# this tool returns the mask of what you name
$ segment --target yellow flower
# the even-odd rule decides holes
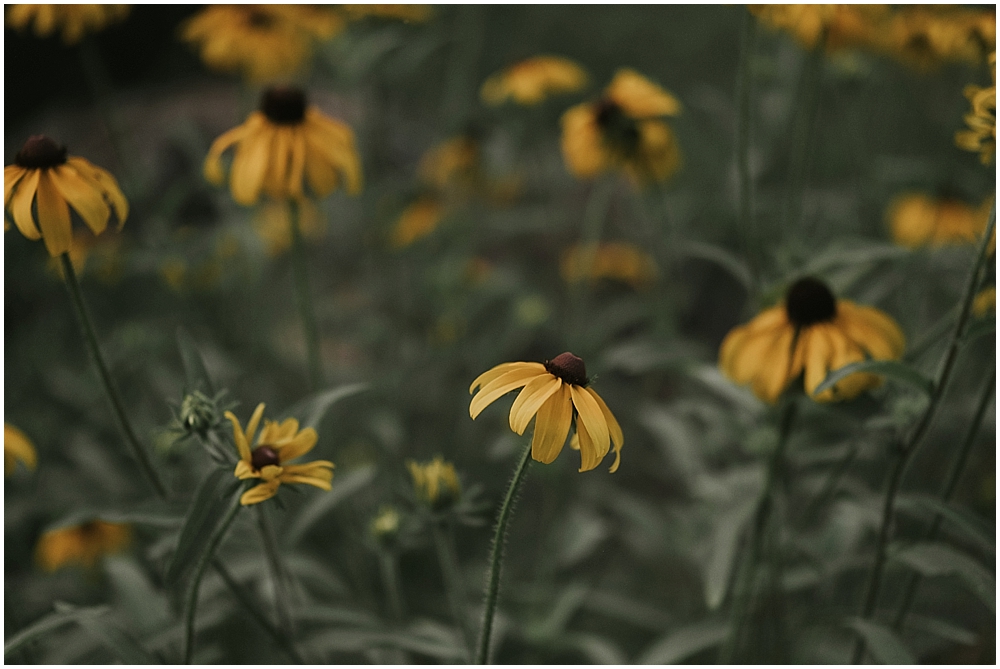
[[[822,41],[824,46],[831,48],[869,44],[876,38],[881,21],[888,15],[889,7],[882,5],[843,5],[823,4],[811,5],[791,4],[787,5],[751,5],[747,8],[766,26],[773,30],[782,30],[791,34],[804,48],[813,49]]]
[[[823,402],[849,399],[881,383],[881,377],[868,373],[853,373],[817,396],[814,391],[830,372],[867,358],[883,360],[900,358],[905,346],[905,337],[894,320],[879,310],[842,299],[838,301],[824,283],[809,277],[796,281],[788,290],[783,304],[766,309],[748,323],[732,329],[720,346],[719,365],[723,373],[738,384],[750,384],[756,397],[773,404],[787,387],[804,372],[805,391],[815,400]]]
[[[591,178],[614,168],[623,168],[635,183],[663,182],[679,169],[681,162],[679,147],[669,126],[657,117],[677,115],[681,112],[681,104],[669,93],[632,70],[620,69],[599,101],[577,105],[566,111],[562,118],[562,151],[568,170],[579,178]]]
[[[988,198],[977,210],[958,200],[946,199],[936,200],[922,194],[909,194],[897,197],[886,213],[895,242],[910,249],[925,245],[938,246],[957,243],[974,243],[986,227],[992,200]]]
[[[563,278],[567,283],[575,283],[587,278],[594,280],[602,278],[617,280],[638,288],[645,287],[655,279],[657,272],[655,261],[646,253],[631,244],[608,242],[597,245],[575,245],[564,253],[560,265],[560,271]]]
[[[346,124],[323,115],[316,107],[307,105],[304,91],[293,87],[273,87],[264,93],[260,111],[253,112],[245,123],[224,133],[213,142],[204,164],[204,175],[209,182],[220,186],[226,179],[221,161],[222,154],[232,146],[236,147],[230,172],[230,187],[234,199],[238,204],[251,205],[257,202],[262,192],[274,199],[304,198],[306,181],[315,197],[323,197],[334,191],[343,179],[347,191],[352,194],[360,192],[362,183],[361,166],[355,147],[353,132]]]
[[[241,480],[253,478],[262,479],[262,483],[246,491],[240,498],[241,505],[257,504],[274,496],[282,483],[297,483],[308,484],[329,491],[331,486],[333,463],[323,460],[302,464],[285,464],[289,461],[304,455],[313,449],[318,439],[316,431],[311,427],[300,431],[298,420],[289,418],[280,423],[266,420],[255,448],[251,448],[258,425],[262,417],[265,405],[260,403],[249,420],[245,433],[234,413],[227,411],[224,415],[232,422],[235,441],[240,457],[234,472],[235,476]]]
[[[29,139],[15,157],[15,163],[4,168],[4,189],[5,215],[10,217],[23,235],[32,240],[43,239],[50,256],[55,257],[70,250],[73,236],[70,213],[71,206],[96,236],[104,232],[113,209],[120,229],[128,215],[129,206],[116,181],[109,173],[80,157],[67,155],[66,150],[44,135],[35,135]]]
[[[359,20],[369,17],[384,19],[394,19],[409,23],[424,23],[433,16],[433,10],[429,5],[411,4],[363,4],[361,5],[342,5],[341,8],[351,20]]]
[[[411,460],[406,463],[411,474],[415,491],[418,498],[434,510],[438,510],[447,507],[457,501],[461,496],[461,487],[453,463],[445,462],[441,456],[437,456],[430,462],[420,464]]]
[[[614,472],[618,469],[624,437],[618,422],[602,399],[589,385],[584,360],[567,351],[544,363],[524,362],[503,363],[480,375],[470,386],[470,394],[479,391],[470,403],[470,415],[474,420],[484,408],[505,394],[523,386],[511,409],[509,420],[511,429],[519,435],[523,434],[532,418],[537,415],[531,447],[533,459],[546,464],[553,462],[561,451],[573,422],[581,445],[581,472],[594,469],[608,453],[613,442],[615,459],[610,471]]]
[[[471,135],[463,134],[445,141],[429,149],[423,156],[418,167],[418,174],[421,180],[429,186],[442,190],[454,187],[465,188],[471,187],[478,177],[479,155],[479,144]]]
[[[5,476],[9,476],[14,472],[17,462],[22,462],[28,470],[33,471],[37,465],[37,455],[34,446],[28,437],[20,429],[8,423],[4,423],[4,442]]]
[[[481,87],[480,95],[483,101],[491,105],[499,105],[509,99],[521,105],[536,105],[552,94],[567,93],[579,90],[585,86],[587,79],[586,72],[577,64],[566,58],[554,56],[538,56],[517,63],[489,77]]]
[[[257,210],[254,219],[254,229],[260,239],[264,241],[268,255],[273,256],[281,255],[291,247],[292,241],[290,204],[286,201],[267,202]],[[303,238],[313,240],[322,238],[326,230],[326,221],[316,204],[312,200],[302,199],[298,205],[299,224]]]
[[[252,82],[261,83],[293,75],[301,69],[311,56],[315,43],[333,38],[344,29],[343,19],[335,12],[327,8],[299,5],[216,5],[207,7],[186,22],[181,29],[181,39],[200,47],[201,57],[210,68],[225,72],[241,71]]]
[[[6,22],[9,27],[21,30],[33,22],[35,34],[40,37],[46,37],[61,29],[63,42],[69,45],[79,42],[86,32],[97,32],[112,23],[120,21],[128,15],[130,9],[129,5],[113,4],[104,5],[96,4],[54,5],[49,4],[12,4],[6,14]]]
[[[43,569],[52,572],[66,565],[76,563],[88,568],[94,567],[99,559],[105,555],[119,552],[127,546],[131,539],[131,527],[127,524],[107,522],[100,520],[92,520],[81,524],[62,527],[47,531],[42,535],[36,548],[36,560]]]
[[[979,153],[981,162],[985,165],[992,164],[996,150],[996,122],[995,118],[996,78],[996,55],[994,51],[988,58],[994,85],[987,88],[970,85],[965,88],[964,95],[970,102],[972,110],[963,117],[969,129],[957,131],[955,137],[956,146],[965,150]]]
[[[975,296],[972,308],[972,312],[976,317],[981,317],[990,312],[995,312],[996,287],[992,286],[982,290]]]
[[[953,7],[912,6],[895,11],[882,30],[882,47],[891,55],[905,63],[923,70],[935,67],[945,62],[963,61],[975,64],[980,63],[987,54],[995,50],[995,16],[993,11],[971,10]]]
[[[444,205],[434,197],[425,196],[410,204],[401,214],[391,233],[391,242],[393,247],[400,248],[407,246],[432,233],[436,228],[444,216]]]

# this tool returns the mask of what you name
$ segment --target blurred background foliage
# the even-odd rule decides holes
[[[312,415],[320,438],[314,454],[337,464],[331,492],[286,493],[269,509],[288,576],[297,649],[308,662],[467,662],[464,636],[476,630],[492,523],[520,445],[499,406],[470,421],[468,383],[496,363],[578,353],[626,433],[621,470],[578,473],[575,452],[529,470],[508,537],[493,659],[500,663],[712,663],[725,644],[736,644],[736,661],[846,663],[860,628],[877,660],[995,663],[995,409],[990,401],[936,545],[973,564],[924,579],[904,627],[887,631],[917,558],[890,560],[872,632],[857,616],[875,549],[894,435],[910,426],[926,405],[925,395],[894,381],[846,403],[816,404],[800,394],[773,518],[764,535],[762,565],[741,635],[733,632],[734,584],[779,431],[777,410],[723,377],[716,367],[718,345],[729,330],[780,299],[789,283],[805,273],[825,279],[837,295],[878,307],[897,320],[908,338],[906,362],[929,378],[936,372],[976,248],[970,243],[911,249],[893,243],[886,211],[905,192],[952,198],[978,210],[994,193],[995,170],[954,145],[969,107],[962,88],[992,80],[985,59],[917,67],[871,49],[809,50],[734,6],[435,6],[424,21],[363,16],[317,47],[310,67],[296,80],[321,109],[353,127],[366,181],[358,198],[339,192],[319,204],[307,248],[327,386],[347,393],[310,395],[286,238],[273,212],[241,208],[200,174],[209,143],[255,108],[261,89],[206,69],[177,33],[198,7],[141,5],[79,46],[6,28],[5,165],[30,134],[46,133],[117,176],[133,208],[124,230],[82,240],[77,255],[84,291],[128,411],[174,495],[168,503],[155,500],[126,451],[88,361],[58,273],[41,248],[12,231],[5,236],[5,421],[22,429],[37,450],[38,467],[5,478],[5,638],[48,616],[54,631],[18,646],[7,662],[180,661],[182,587],[165,578],[196,488],[213,463],[195,438],[179,439],[174,414],[197,381],[182,363],[177,327],[242,421],[263,401],[270,417]],[[595,98],[619,68],[630,67],[671,92],[684,106],[670,121],[684,161],[670,181],[641,189],[616,172],[584,182],[567,172],[560,153],[559,117],[569,106]],[[249,513],[240,515],[218,553],[237,589],[211,569],[204,580],[197,621],[196,662],[288,662],[289,657],[233,593],[241,590],[271,617],[274,583]],[[940,410],[903,479],[892,554],[919,540],[939,507],[941,480],[970,428],[995,352],[991,325],[964,344]],[[589,86],[531,107],[483,105],[478,87],[497,70],[538,53],[566,56],[588,71]],[[128,525],[127,538],[107,539],[110,556],[46,570],[38,549],[44,531],[94,520]],[[421,508],[405,464],[439,455],[455,464],[464,500],[442,518]],[[737,142],[741,43],[749,46],[749,146],[754,232],[749,255],[740,229]],[[560,272],[570,250],[600,238],[646,253],[632,271],[622,259],[607,261],[617,277],[569,283]],[[473,143],[475,179],[441,186],[419,168],[428,151],[457,136]],[[434,527],[444,527],[455,542],[462,625],[456,623],[435,552]],[[418,201],[434,203],[420,232],[401,236],[399,217]],[[394,603],[384,565],[398,570],[399,596]]]

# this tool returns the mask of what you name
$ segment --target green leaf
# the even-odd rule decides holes
[[[160,664],[160,662],[148,652],[129,634],[103,615],[80,615],[75,620],[87,634],[104,645],[126,664]],[[69,613],[80,610],[71,605],[59,602],[55,606],[56,611],[62,613]]]
[[[891,557],[896,561],[905,564],[927,577],[952,575],[958,577],[970,590],[981,601],[995,614],[995,578],[985,567],[968,555],[946,544],[940,543],[921,543],[893,551]]]
[[[328,410],[338,401],[367,389],[370,386],[366,383],[352,383],[317,392],[303,399],[284,412],[283,416],[299,418],[301,428],[316,427],[323,418]]]
[[[679,628],[658,639],[636,660],[636,664],[674,664],[679,663],[702,651],[720,644],[725,640],[729,630],[729,624],[725,622],[713,621],[705,621]]]
[[[896,507],[901,510],[919,514],[925,514],[930,516],[939,515],[952,526],[967,538],[973,541],[991,555],[995,555],[995,531],[970,512],[966,510],[952,506],[940,499],[927,494],[907,494],[898,496],[896,503]]]
[[[813,394],[818,394],[832,387],[838,382],[851,374],[858,372],[867,372],[886,376],[887,378],[903,382],[916,388],[929,396],[933,391],[933,382],[911,366],[901,362],[889,360],[864,360],[846,366],[831,372],[815,390]]]
[[[908,255],[911,251],[900,246],[886,244],[874,245],[867,242],[862,246],[839,247],[819,254],[800,270],[800,275],[810,275],[821,274],[833,268],[846,265],[854,265],[892,259]]]
[[[847,619],[844,624],[858,633],[865,641],[871,655],[878,663],[893,665],[911,665],[916,664],[916,660],[896,634],[890,629],[880,624],[856,617]]]
[[[201,482],[196,492],[180,533],[176,549],[165,576],[165,582],[169,585],[175,583],[189,565],[192,565],[204,549],[215,528],[229,507],[230,499],[240,483],[229,469],[216,468],[210,471]]]
[[[590,632],[572,632],[560,636],[557,640],[557,644],[567,646],[582,654],[591,664],[597,664],[621,666],[628,663],[627,657],[618,645],[607,638]]]
[[[912,614],[907,615],[906,626],[912,629],[930,633],[942,639],[965,645],[975,645],[979,637],[973,632],[948,622],[938,619]]]
[[[331,491],[316,496],[296,514],[296,518],[286,533],[288,543],[292,545],[300,541],[312,526],[335,508],[344,500],[353,495],[366,486],[374,479],[376,473],[374,467],[369,465],[353,470],[341,476],[335,475]]]
[[[104,606],[81,608],[62,608],[60,602],[56,602],[56,612],[47,614],[13,636],[5,642],[4,654],[6,655],[19,649],[26,644],[80,618],[86,616],[99,616],[108,612],[110,607]]]
[[[681,253],[689,257],[697,258],[713,262],[725,270],[740,283],[743,288],[750,292],[753,284],[752,273],[748,265],[741,259],[727,250],[710,244],[699,242],[688,242],[681,248]]]
[[[966,330],[963,336],[963,343],[969,343],[983,336],[993,334],[996,329],[996,321],[995,316],[993,317],[980,319],[972,323]]]
[[[176,337],[185,373],[186,383],[188,392],[200,390],[209,396],[215,395],[215,390],[201,355],[193,338],[183,327],[178,327]]]
[[[740,504],[732,507],[718,520],[714,528],[711,541],[711,554],[705,566],[704,577],[704,588],[706,604],[710,610],[717,608],[724,600],[728,590],[736,558],[741,534],[754,511],[753,504]]]

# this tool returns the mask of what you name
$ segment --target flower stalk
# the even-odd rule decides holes
[[[500,511],[495,531],[488,574],[483,619],[475,659],[475,664],[483,665],[488,664],[493,620],[497,604],[505,539],[507,527],[517,494],[531,459],[532,449],[530,443],[525,449],[515,471]]]
[[[60,257],[61,269],[89,352],[111,404],[127,445],[146,478],[160,497],[166,499],[168,495],[166,487],[160,479],[147,454],[141,444],[124,409],[124,403],[107,367],[96,336],[93,324],[88,314],[76,274],[68,253],[62,253]]]
[[[756,39],[756,20],[747,10],[744,16],[739,63],[737,99],[738,109],[736,136],[736,157],[739,188],[739,225],[744,254],[747,259],[751,275],[751,298],[755,298],[759,284],[758,233],[753,213],[751,174],[749,159],[749,150],[751,122],[751,95],[752,75],[751,60]]]
[[[292,260],[297,304],[302,322],[306,343],[310,384],[313,390],[317,390],[323,386],[322,364],[319,347],[318,329],[310,291],[305,249],[301,229],[299,203],[293,198],[288,200],[290,209],[290,223],[292,239]]]
[[[285,574],[274,529],[266,508],[262,505],[257,506],[257,518],[258,526],[275,590],[275,606],[281,630],[286,637],[291,643],[295,636],[293,624],[291,616]]]

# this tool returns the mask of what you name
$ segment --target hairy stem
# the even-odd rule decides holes
[[[318,330],[309,284],[305,246],[302,238],[299,203],[293,199],[289,199],[290,223],[292,239],[292,259],[296,298],[306,342],[309,376],[311,388],[317,391],[323,384],[322,362],[320,353]]]

